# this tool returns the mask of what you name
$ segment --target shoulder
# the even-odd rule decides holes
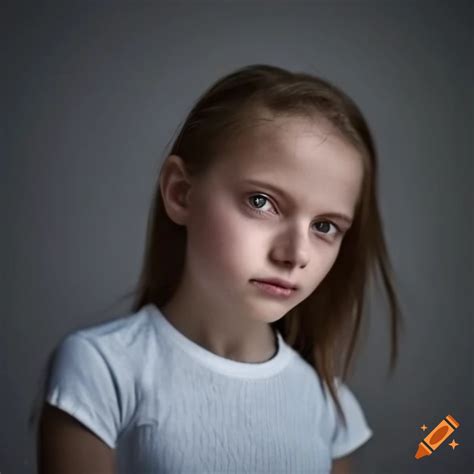
[[[118,362],[118,367],[125,367],[135,362],[139,355],[143,358],[143,352],[156,341],[153,331],[153,324],[145,307],[139,311],[105,321],[97,324],[86,326],[66,334],[57,346],[57,350],[70,352],[74,352],[85,347],[97,353],[113,367],[114,361]]]
[[[141,379],[148,359],[147,352],[153,349],[153,339],[147,313],[140,311],[133,314],[74,331],[66,335],[55,348],[49,365],[44,400],[73,416],[102,439],[111,447],[115,447],[118,434],[125,428],[132,418],[140,396]]]
[[[149,311],[144,307],[138,311],[110,319],[97,324],[83,327],[71,333],[71,334],[79,335],[91,340],[98,340],[112,344],[114,343],[128,346],[132,345],[135,340],[145,338],[149,333],[151,324]]]
[[[105,390],[110,387],[110,391],[121,392],[118,397],[122,399],[124,392],[133,391],[145,369],[145,365],[154,359],[156,339],[148,312],[143,310],[94,325],[84,327],[66,334],[58,343],[50,357],[48,376],[50,386],[66,386],[70,388],[71,394],[80,390]]]
[[[347,424],[345,427],[338,412],[334,401],[330,395],[329,389],[325,386],[327,392],[325,410],[323,417],[330,428],[329,433],[333,459],[342,459],[366,443],[372,437],[373,432],[368,424],[362,407],[358,399],[349,386],[338,378],[335,379],[336,392],[346,419]],[[340,464],[344,464],[343,460]]]

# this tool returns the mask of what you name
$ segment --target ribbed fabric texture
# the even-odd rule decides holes
[[[58,346],[48,384],[46,400],[74,416],[117,452],[119,473],[135,474],[144,473],[329,473],[333,458],[344,456],[366,442],[372,435],[358,401],[346,385],[338,383],[339,396],[347,418],[348,430],[344,429],[337,417],[335,407],[329,395],[324,399],[316,372],[277,333],[278,350],[273,358],[263,363],[243,363],[220,357],[189,340],[170,323],[156,306],[149,304],[134,314],[74,332],[65,337]]]

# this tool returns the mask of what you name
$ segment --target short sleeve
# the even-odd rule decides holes
[[[337,412],[334,401],[330,398],[332,414],[334,418],[334,429],[332,437],[332,458],[339,458],[347,455],[355,450],[365,443],[374,434],[368,425],[363,412],[356,398],[349,388],[336,378],[336,385],[340,402],[346,418],[347,428],[344,425]]]
[[[120,415],[119,396],[114,375],[110,365],[92,341],[77,333],[72,333],[64,338],[60,343],[54,353],[50,373],[48,378],[45,398],[48,403],[57,407],[66,412],[78,420],[105,442],[110,448],[115,448],[120,425]]]

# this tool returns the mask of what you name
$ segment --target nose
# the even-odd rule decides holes
[[[309,247],[308,236],[304,236],[303,232],[291,231],[281,237],[274,246],[272,250],[272,259],[279,262],[283,262],[287,266],[304,268],[308,264],[309,254]]]

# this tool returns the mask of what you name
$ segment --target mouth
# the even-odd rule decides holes
[[[253,279],[250,281],[255,281],[267,284],[286,289],[295,290],[299,289],[298,288],[298,287],[289,282],[282,280],[278,278],[272,278],[268,279]]]
[[[285,287],[264,281],[256,280],[250,280],[252,283],[266,294],[271,296],[282,297],[288,297],[292,295],[297,289]]]

